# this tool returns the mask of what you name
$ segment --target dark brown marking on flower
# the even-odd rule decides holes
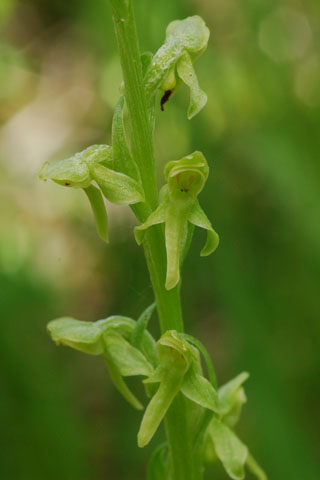
[[[169,99],[173,91],[174,90],[166,90],[163,95],[160,102],[161,110],[162,111],[164,111],[164,105]]]

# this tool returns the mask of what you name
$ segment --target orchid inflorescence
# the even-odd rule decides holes
[[[175,398],[180,392],[188,401],[188,432],[194,450],[208,462],[219,459],[230,477],[237,480],[244,478],[244,468],[246,464],[260,480],[265,480],[266,476],[233,430],[246,399],[242,385],[248,377],[248,373],[242,373],[222,387],[218,388],[212,363],[204,347],[197,339],[175,330],[166,330],[157,342],[146,328],[156,306],[155,302],[143,312],[138,320],[118,315],[94,322],[86,322],[67,317],[54,320],[47,325],[52,338],[58,344],[66,345],[85,353],[102,356],[115,386],[127,401],[137,409],[143,409],[142,404],[124,381],[124,377],[133,376],[141,377],[147,395],[150,399],[143,416],[138,434],[138,446],[143,447],[150,442]],[[194,225],[206,230],[207,236],[201,255],[210,255],[218,246],[219,238],[199,203],[198,197],[205,185],[209,172],[208,162],[200,151],[196,151],[178,160],[169,161],[164,170],[165,182],[160,191],[156,209],[147,205],[140,171],[128,145],[123,116],[126,92],[116,106],[112,124],[112,145],[93,145],[67,159],[44,164],[39,174],[41,179],[49,180],[66,187],[83,189],[90,201],[99,235],[104,241],[108,241],[108,219],[104,198],[115,204],[135,206],[145,204],[147,213],[134,230],[137,244],[143,244],[154,225],[163,225],[162,238],[166,253],[166,269],[165,288],[170,291],[180,285],[181,267],[191,243]],[[201,17],[195,16],[171,22],[167,28],[165,42],[154,55],[148,53],[140,56],[149,120],[153,127],[155,102],[158,93],[168,99],[183,81],[190,89],[189,119],[198,113],[206,103],[207,97],[199,86],[193,63],[206,48],[210,32]],[[171,479],[170,450],[166,442],[153,454],[148,470],[148,480]],[[210,379],[204,375],[201,359],[203,353]]]

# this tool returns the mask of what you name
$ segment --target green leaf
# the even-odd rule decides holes
[[[189,120],[193,118],[196,114],[200,112],[202,108],[206,105],[207,101],[207,96],[199,86],[198,80],[195,72],[193,66],[189,53],[185,53],[178,62],[177,65],[177,72],[182,81],[190,88],[190,102],[187,115]]]
[[[103,194],[110,202],[121,205],[123,204],[127,205],[142,202],[144,201],[144,194],[142,188],[135,180],[124,174],[110,169],[100,164],[94,163],[90,167],[90,172],[91,176],[97,183]]]
[[[232,431],[231,429],[215,418],[211,422],[209,429],[209,433],[214,443],[216,453],[223,465],[226,471],[231,478],[235,480],[242,480],[244,477],[244,465],[246,461],[248,452],[247,448]]]
[[[200,254],[202,256],[206,256],[210,254],[218,247],[219,241],[219,236],[212,227],[210,220],[207,217],[200,206],[198,201],[196,201],[193,206],[188,221],[194,225],[207,230],[207,239],[205,244]]]
[[[132,376],[139,375],[150,376],[153,371],[153,367],[139,350],[134,347],[120,335],[115,332],[110,331],[103,334],[104,342],[105,346],[122,376]]]
[[[142,410],[143,406],[130,390],[124,381],[122,377],[118,368],[114,362],[112,357],[106,348],[105,349],[104,358],[114,385],[123,396],[132,406],[138,410]]]
[[[237,376],[226,384],[219,388],[218,394],[219,398],[219,410],[221,415],[226,415],[232,410],[234,406],[238,401],[238,394],[241,388],[243,383],[247,380],[249,376],[249,372],[243,372]]]
[[[194,402],[205,408],[209,409],[215,412],[218,412],[218,399],[217,392],[209,381],[203,376],[198,374],[194,364],[192,364],[189,369],[186,373],[184,377],[183,382],[181,389],[182,393],[188,398]]]
[[[164,443],[157,447],[153,453],[150,459],[147,469],[147,480],[170,480],[169,473],[170,466],[168,444]]]
[[[104,350],[103,342],[101,340],[101,333],[99,328],[94,323],[76,320],[69,317],[64,317],[57,319],[50,322],[47,327],[52,339],[58,344],[66,345],[86,353],[95,355],[102,354]]]
[[[123,121],[123,117],[124,97],[120,97],[115,109],[112,125],[112,135],[113,157],[113,169],[118,172],[120,172],[130,177],[140,183],[140,176],[138,168],[129,150],[127,143]]]
[[[108,220],[107,213],[104,202],[103,198],[100,191],[92,185],[84,189],[84,193],[85,192],[90,202],[93,212],[99,236],[106,242],[108,242]]]
[[[136,323],[136,325],[133,331],[132,332],[131,339],[131,343],[134,347],[139,348],[143,339],[143,335],[147,327],[149,321],[156,307],[156,303],[154,302],[144,310],[138,319]]]

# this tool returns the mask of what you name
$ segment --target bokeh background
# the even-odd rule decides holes
[[[318,0],[192,0],[134,0],[142,50],[155,51],[163,41],[165,28],[171,20],[194,14],[202,14],[212,33],[207,51],[197,62],[198,78],[209,99],[206,107],[191,123],[185,118],[189,92],[183,87],[158,115],[155,148],[160,180],[164,163],[200,148],[210,163],[211,174],[200,200],[222,239],[217,253],[206,259],[198,258],[203,236],[197,232],[184,268],[183,305],[187,330],[200,338],[211,352],[221,384],[244,369],[252,374],[246,386],[248,401],[237,431],[268,472],[270,480],[317,480],[320,474],[319,397],[320,161],[320,5]],[[145,450],[138,450],[135,443],[140,418],[115,391],[100,359],[54,346],[46,332],[46,322],[64,314],[91,321],[117,313],[136,317],[153,299],[141,249],[136,246],[132,234],[133,218],[128,209],[110,206],[111,243],[106,247],[98,238],[84,193],[38,181],[37,173],[43,161],[63,158],[94,143],[109,143],[112,115],[119,93],[121,75],[109,7],[106,0],[0,0],[0,145],[0,299],[1,321],[0,348],[0,479],[5,480],[142,480],[147,460],[162,434]],[[208,470],[206,479],[227,479],[220,465]],[[156,318],[151,328],[158,335]]]

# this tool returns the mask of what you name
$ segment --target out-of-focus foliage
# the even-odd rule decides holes
[[[319,385],[320,171],[320,63],[319,56],[320,6],[318,0],[288,1],[165,0],[158,2],[135,0],[142,51],[156,51],[164,40],[166,26],[173,20],[196,14],[203,16],[211,31],[208,49],[197,62],[197,75],[209,101],[201,113],[190,122],[185,117],[189,91],[182,86],[165,106],[165,112],[157,111],[156,156],[161,176],[164,163],[201,148],[209,162],[211,174],[199,200],[222,238],[215,256],[199,260],[198,252],[204,239],[199,232],[184,266],[183,299],[188,330],[200,337],[212,354],[221,384],[242,369],[251,373],[246,389],[248,398],[238,430],[272,479],[290,480],[301,479],[316,480],[319,475]],[[138,451],[135,440],[141,415],[126,407],[107,377],[102,361],[53,346],[44,328],[48,320],[64,314],[90,321],[117,313],[136,317],[152,299],[142,254],[135,244],[132,230],[133,220],[126,207],[110,206],[110,245],[106,246],[97,237],[86,199],[80,193],[36,180],[38,170],[43,161],[64,158],[94,143],[110,143],[112,113],[118,99],[121,74],[107,1],[5,0],[0,1],[0,143],[0,264],[1,356],[2,374],[0,402],[0,478],[11,480],[64,480],[141,479],[154,444]],[[209,470],[206,478],[225,479],[223,469]]]

